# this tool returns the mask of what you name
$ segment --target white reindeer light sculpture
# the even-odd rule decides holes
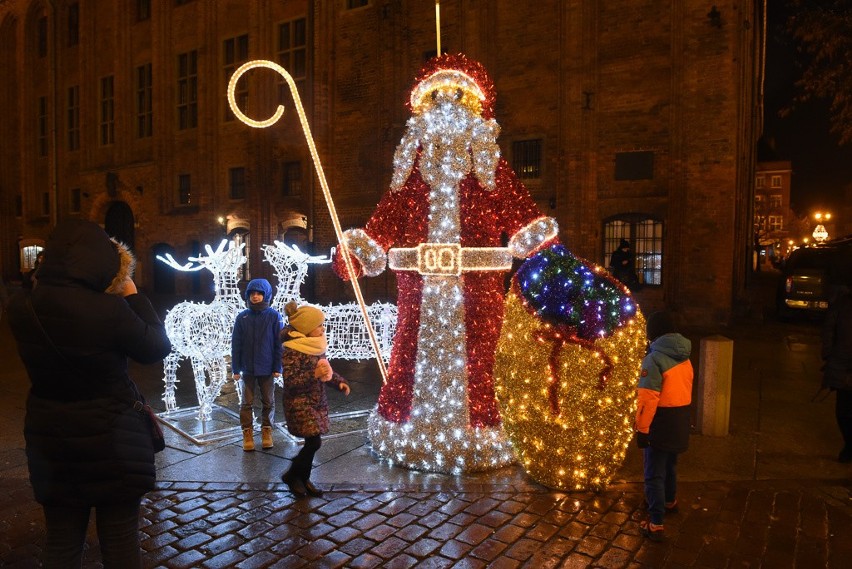
[[[374,357],[372,345],[359,307],[354,303],[317,305],[326,315],[325,327],[328,344],[327,358],[332,359],[362,360]],[[284,305],[292,299],[301,304],[307,303],[300,295],[300,289],[305,280],[309,264],[326,264],[332,262],[327,256],[314,256],[303,252],[296,247],[275,240],[274,245],[262,245],[265,260],[273,266],[278,282],[276,293],[270,305],[280,312],[286,321]],[[389,358],[397,321],[397,308],[394,304],[378,302],[366,307],[374,328],[383,359],[387,362]]]
[[[175,392],[177,380],[176,371],[182,359],[188,358],[192,365],[199,405],[198,418],[203,424],[210,420],[214,400],[219,396],[223,385],[228,377],[226,358],[230,356],[231,338],[234,322],[237,315],[245,306],[237,285],[239,268],[247,261],[242,251],[246,244],[237,245],[232,241],[223,240],[214,251],[210,245],[205,246],[207,256],[189,257],[187,263],[181,265],[169,254],[156,258],[178,271],[208,270],[213,274],[215,293],[214,299],[208,304],[185,301],[178,304],[167,313],[165,320],[166,331],[172,343],[172,351],[164,360],[165,384],[164,400],[167,413],[177,410]]]

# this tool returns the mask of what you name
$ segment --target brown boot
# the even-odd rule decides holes
[[[268,449],[273,447],[272,430],[272,426],[262,426],[262,449]]]
[[[243,430],[243,451],[253,451],[255,447],[253,437],[253,428],[247,428]]]

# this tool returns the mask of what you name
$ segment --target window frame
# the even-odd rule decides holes
[[[100,78],[99,85],[99,91],[100,95],[99,104],[99,141],[101,146],[110,146],[115,144],[115,75],[108,75]]]
[[[177,205],[180,207],[192,206],[192,197],[191,174],[187,173],[178,174],[178,181],[176,199],[177,197]]]
[[[229,200],[234,201],[241,201],[245,200],[247,192],[247,172],[245,167],[241,166],[228,168],[228,192]]]
[[[621,213],[602,220],[602,250],[603,266],[608,268],[611,255],[616,249],[621,239],[626,239],[630,242],[634,256],[636,277],[643,286],[656,288],[664,285],[664,243],[663,239],[665,227],[663,220],[651,214],[643,213]]]
[[[68,86],[66,103],[67,103],[66,115],[67,125],[67,147],[69,151],[75,151],[80,149],[80,90],[79,85]]]
[[[48,100],[47,96],[39,96],[37,99],[37,111],[36,124],[37,146],[38,156],[42,158],[47,157],[48,153]]]
[[[225,91],[233,74],[241,65],[249,60],[249,33],[238,35],[222,41],[222,53],[224,85],[223,92]],[[238,107],[246,113],[248,106],[249,89],[247,79],[237,83],[234,95]],[[225,104],[223,121],[228,122],[233,122],[236,118],[229,104]]]
[[[302,194],[302,165],[301,161],[286,161],[282,163],[282,178],[281,195],[286,198],[295,197],[300,197]],[[293,175],[294,171],[296,175]]]
[[[541,180],[543,173],[543,164],[544,146],[543,139],[540,137],[512,141],[512,169],[520,180]]]
[[[276,59],[277,63],[287,70],[293,79],[299,92],[303,96],[308,72],[308,52],[307,48],[309,31],[307,25],[307,20],[304,16],[279,23],[277,29],[277,44]],[[281,104],[289,103],[291,95],[287,84],[283,77],[279,77],[277,81],[278,87],[278,99]],[[285,42],[285,27],[287,36]],[[301,30],[302,37],[298,37]]]
[[[136,139],[151,138],[153,135],[153,81],[152,64],[151,62],[136,67],[135,80]]]
[[[177,55],[177,124],[178,130],[186,130],[197,128],[198,124],[198,50],[194,49]]]

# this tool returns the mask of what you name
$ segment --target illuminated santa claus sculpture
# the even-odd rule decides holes
[[[555,219],[543,215],[501,155],[497,142],[499,127],[494,118],[494,89],[483,67],[462,55],[441,55],[427,62],[410,94],[411,117],[395,154],[392,184],[363,229],[346,230],[344,238],[360,275],[375,276],[388,267],[395,272],[398,285],[398,323],[386,383],[382,386],[377,407],[369,419],[369,437],[374,451],[393,462],[413,469],[449,473],[483,471],[513,463],[513,450],[504,433],[495,396],[493,372],[495,350],[504,314],[504,274],[511,268],[513,258],[526,258],[555,240],[559,231]],[[334,269],[345,279],[346,268],[338,251]],[[500,240],[508,236],[508,248]]]

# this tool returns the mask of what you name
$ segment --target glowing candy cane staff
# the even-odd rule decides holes
[[[284,105],[278,105],[272,116],[264,121],[257,121],[248,117],[239,109],[234,96],[237,83],[242,75],[253,68],[262,67],[274,70],[284,78],[290,88],[303,131],[305,135],[328,209],[331,217],[337,240],[343,252],[346,269],[365,323],[376,360],[385,384],[388,378],[380,347],[370,320],[365,302],[358,283],[356,274],[336,211],[314,141],[295,82],[289,73],[281,66],[269,60],[254,60],[244,64],[235,71],[229,82],[227,95],[230,108],[237,118],[247,125],[257,128],[266,128],[277,122],[284,113]]]

